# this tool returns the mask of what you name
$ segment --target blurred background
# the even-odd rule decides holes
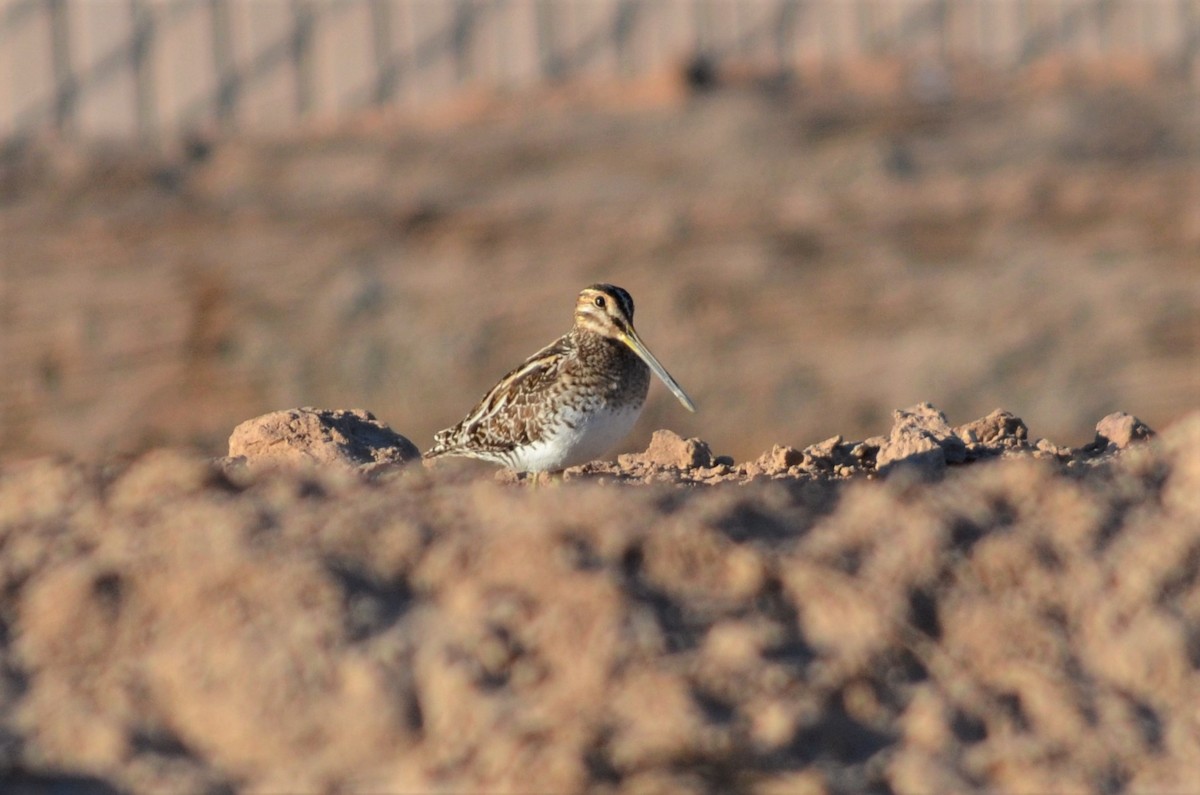
[[[854,439],[887,431],[892,409],[928,399],[961,423],[1003,406],[1024,418],[1033,435],[1079,445],[1102,415],[1121,408],[1160,428],[1198,406],[1200,366],[1200,0],[33,0],[0,0],[0,457],[56,452],[95,457],[178,443],[219,455],[234,424],[266,411],[303,405],[367,409],[425,449],[436,430],[455,423],[505,371],[569,328],[576,291],[597,280],[623,285],[635,296],[640,334],[700,406],[690,416],[658,385],[626,449],[639,449],[660,426],[710,440],[717,452],[752,458],[776,443],[804,446],[838,433]]]

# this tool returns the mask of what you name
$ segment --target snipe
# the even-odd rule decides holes
[[[634,302],[626,290],[609,284],[596,284],[583,289],[577,298],[572,329],[503,377],[458,425],[435,434],[434,445],[424,457],[463,456],[499,464],[518,472],[556,471],[596,459],[612,449],[632,428],[643,408],[652,372],[659,377],[689,411],[696,411],[693,402],[643,343],[633,327]]]

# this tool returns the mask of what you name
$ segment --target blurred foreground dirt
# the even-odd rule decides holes
[[[881,480],[833,480],[783,468],[744,485],[632,486],[581,477],[553,486],[506,485],[474,468],[407,466],[369,480],[345,470],[249,471],[162,449],[120,463],[88,464],[47,458],[6,464],[0,472],[0,784],[11,792],[695,792],[1180,792],[1194,790],[1200,750],[1200,414],[1192,414],[1148,442],[1096,447],[1102,458],[1074,467],[1041,445],[946,468],[930,483],[901,470]],[[968,440],[991,420],[963,429]]]
[[[368,119],[277,139],[207,138],[162,155],[38,142],[0,157],[0,456],[59,451],[89,457],[184,442],[216,456],[235,423],[270,410],[307,405],[364,407],[426,449],[435,431],[455,423],[504,372],[569,328],[573,298],[583,285],[606,280],[632,291],[642,336],[700,406],[693,418],[656,387],[626,450],[642,449],[654,428],[669,427],[741,459],[780,443],[802,448],[837,431],[859,439],[887,424],[891,410],[927,399],[956,417],[976,417],[1003,405],[1061,444],[1086,442],[1094,419],[1122,408],[1160,429],[1196,406],[1200,385],[1200,106],[1194,92],[1151,74],[1119,84],[972,81],[958,74],[919,73],[907,81],[888,71],[888,91],[837,90],[790,77],[730,79],[698,93],[669,80],[593,97],[567,88],[544,95],[484,98],[423,119]]]

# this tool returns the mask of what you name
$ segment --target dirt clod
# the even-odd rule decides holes
[[[961,439],[955,436],[944,415],[928,403],[923,403],[906,410],[897,410],[894,414],[895,421],[891,432],[880,448],[876,460],[876,465],[880,472],[886,472],[901,465],[915,469],[926,475],[938,475],[949,463],[962,463],[966,457],[966,449]]]
[[[1102,448],[1111,443],[1118,449],[1124,449],[1132,443],[1149,439],[1153,436],[1154,432],[1137,418],[1124,412],[1116,412],[1108,415],[1098,422],[1096,428],[1096,438],[1093,444]]]
[[[229,440],[229,459],[244,459],[248,466],[290,464],[336,466],[347,468],[373,467],[408,463],[420,459],[420,452],[413,443],[381,423],[369,412],[360,409],[346,410],[327,410],[311,408],[298,408],[269,413],[242,423],[235,428]]]
[[[698,439],[683,439],[672,431],[660,430],[654,433],[648,448],[642,455],[643,460],[650,465],[673,467],[683,469],[712,466],[713,457],[708,444]]]

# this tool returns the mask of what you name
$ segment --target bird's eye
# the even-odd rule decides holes
[[[598,308],[604,308],[606,304],[605,297],[599,296],[594,299],[594,303]]]

